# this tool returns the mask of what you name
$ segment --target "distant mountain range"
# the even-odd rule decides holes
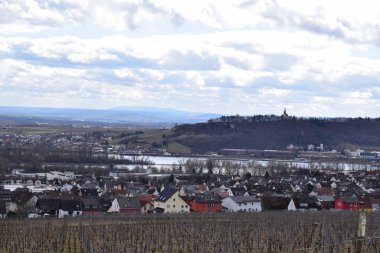
[[[123,124],[135,126],[171,126],[176,124],[205,122],[211,118],[215,118],[221,116],[217,114],[199,113],[189,112],[166,108],[138,107],[119,107],[101,110],[95,109],[65,108],[24,107],[16,107],[0,106],[0,120],[8,122],[47,123],[88,123],[104,125],[109,124]]]

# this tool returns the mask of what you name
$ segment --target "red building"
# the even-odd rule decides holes
[[[337,198],[335,201],[335,209],[342,210],[353,210],[357,211],[360,210],[361,206],[361,203],[355,194],[352,195],[348,197]]]
[[[205,193],[200,193],[202,194],[197,194],[190,202],[191,211],[198,212],[217,212],[221,211],[222,207],[222,203],[219,197],[216,195]]]

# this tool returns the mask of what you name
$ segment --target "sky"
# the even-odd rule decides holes
[[[265,114],[281,114],[286,106],[289,115],[329,117],[380,117],[380,2],[365,0],[195,0],[190,1],[176,0],[48,0],[0,0],[0,105],[5,106],[92,108],[101,109],[124,106],[138,106],[172,108],[186,111],[244,115]]]

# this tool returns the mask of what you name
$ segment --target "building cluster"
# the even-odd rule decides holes
[[[45,173],[32,173],[26,174],[21,171],[13,171],[13,174],[0,179],[0,214],[1,218],[10,217],[64,217],[71,216],[158,213],[220,212],[257,212],[269,210],[299,211],[338,210],[360,210],[373,211],[380,210],[380,171],[330,172],[324,172],[301,169],[291,173],[271,174],[267,171],[264,175],[256,176],[248,173],[242,176],[234,175],[212,175],[208,174],[194,175],[173,175],[161,176],[147,175],[115,178],[109,176],[97,177],[90,175],[75,175],[71,172],[63,172],[53,171]]]

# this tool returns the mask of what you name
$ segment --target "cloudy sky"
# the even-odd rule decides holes
[[[380,116],[380,4],[375,1],[299,0],[129,0],[0,0],[0,105],[93,108],[108,108],[120,106],[141,106],[173,108],[190,111],[207,112],[226,114],[280,114],[285,106],[290,114],[300,116]]]

